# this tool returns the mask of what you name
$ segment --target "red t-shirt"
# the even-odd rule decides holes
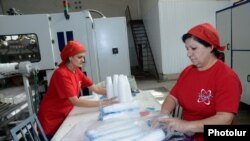
[[[46,135],[54,135],[57,130],[60,126],[69,113],[73,107],[73,104],[70,102],[69,97],[71,97],[75,96],[79,97],[80,92],[80,88],[88,87],[92,85],[93,85],[93,83],[80,69],[76,69],[75,73],[74,73],[68,69],[65,65],[60,65],[54,72],[51,78],[50,84],[48,89],[47,92],[42,100],[39,108],[38,115],[39,121],[40,121]]]
[[[191,121],[204,119],[214,115],[218,112],[226,112],[237,113],[242,92],[242,88],[241,83],[237,75],[226,64],[219,60],[211,67],[207,70],[203,71],[198,71],[196,67],[192,65],[183,70],[180,76],[175,85],[170,92],[170,94],[177,98],[179,103],[183,109],[182,117],[184,120]],[[203,136],[197,134],[195,137],[197,136],[196,140],[203,140]]]

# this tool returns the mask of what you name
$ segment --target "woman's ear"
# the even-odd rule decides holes
[[[214,48],[213,44],[211,47],[211,50],[215,49]]]
[[[211,52],[213,52],[214,48],[213,44],[211,47]]]

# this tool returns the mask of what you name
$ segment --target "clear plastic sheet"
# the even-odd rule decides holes
[[[156,129],[150,128],[147,123],[143,120],[139,119],[130,119],[128,120],[118,120],[108,121],[98,122],[95,124],[89,127],[87,131],[85,133],[84,137],[86,141],[143,141],[153,141],[151,140],[158,141],[162,141],[164,138],[164,132],[160,129]]]
[[[159,112],[155,112],[153,113],[152,113],[148,116],[138,118],[134,118],[119,120],[119,119],[103,121],[99,121],[89,127],[86,131],[84,135],[84,140],[89,141],[193,141],[193,140],[192,136],[187,135],[183,133],[175,131],[171,131],[165,123],[161,122],[160,122],[153,126],[154,122],[159,118],[168,118],[168,116],[164,115]]]
[[[17,104],[22,102],[26,100],[26,96],[25,91],[23,86],[18,86],[20,87],[12,87],[1,90],[0,91],[0,101],[4,103],[6,103]]]
[[[165,135],[164,140],[161,141],[194,141],[193,136],[192,138],[193,133],[184,133],[176,131],[171,131],[166,123],[162,122],[158,122],[160,118],[167,118],[171,117],[170,115],[166,115],[161,113],[161,112],[157,111],[159,112],[156,112],[147,119],[147,121],[148,125],[152,128],[158,129],[162,129],[162,131],[163,131]]]
[[[140,117],[139,108],[138,102],[136,101],[131,101],[133,102],[124,103],[120,103],[114,104],[109,106],[101,107],[100,108],[99,120],[103,121],[107,120],[116,119],[125,119],[136,118]]]

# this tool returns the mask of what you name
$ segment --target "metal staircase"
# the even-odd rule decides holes
[[[132,73],[135,72],[133,75],[135,75],[135,77],[154,77],[159,80],[159,76],[154,59],[150,45],[144,24],[142,20],[131,20],[130,16],[128,16],[129,10],[128,6],[126,10],[127,20],[128,24],[130,25],[133,37],[135,50],[136,52],[138,64],[138,67],[133,71],[132,69]]]

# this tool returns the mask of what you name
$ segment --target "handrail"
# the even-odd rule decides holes
[[[250,0],[240,0],[238,1],[233,3],[233,7],[234,6],[243,2],[248,1]]]
[[[127,6],[125,12],[125,14],[127,21],[128,24],[132,19],[130,11],[129,6]]]

